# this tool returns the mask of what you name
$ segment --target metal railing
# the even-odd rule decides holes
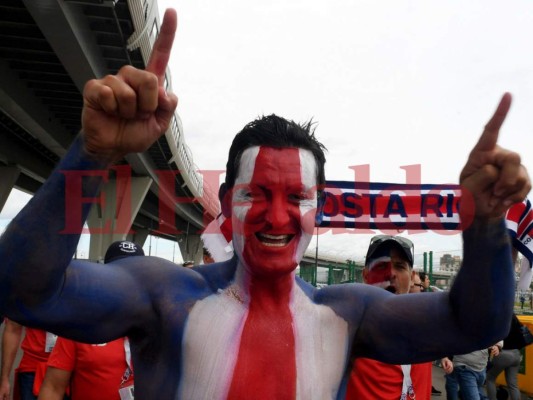
[[[183,127],[179,116],[176,111],[169,128],[165,134],[172,156],[167,162],[168,164],[175,162],[187,186],[208,214],[214,217],[220,213],[220,205],[216,194],[218,188],[212,188],[203,178],[193,160],[191,152],[184,140]],[[128,39],[128,49],[140,48],[142,56],[146,64],[149,59],[154,41],[157,36],[160,26],[158,9],[156,0],[128,0],[128,5],[130,9],[135,30],[134,34]],[[167,67],[165,79],[165,86],[167,90],[172,90],[170,72]]]

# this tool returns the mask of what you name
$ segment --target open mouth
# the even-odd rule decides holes
[[[285,234],[281,235],[275,235],[263,233],[257,233],[256,236],[260,242],[264,245],[268,247],[282,247],[287,245],[292,239],[294,235]]]

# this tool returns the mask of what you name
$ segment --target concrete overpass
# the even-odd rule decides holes
[[[81,93],[86,80],[116,73],[124,65],[129,64],[144,69],[160,24],[156,0],[1,0],[0,9],[0,210],[13,187],[33,194],[49,175],[79,132],[82,103]],[[106,207],[94,206],[88,221],[90,230],[101,229],[111,220],[111,227],[106,233],[91,236],[90,259],[101,258],[109,243],[126,237],[142,245],[149,233],[179,242],[184,259],[200,260],[201,247],[198,232],[219,210],[216,189],[206,187],[194,164],[192,156],[185,142],[185,134],[177,113],[169,129],[146,153],[129,155],[119,163],[120,171],[130,171],[129,177],[121,173],[111,174],[103,190],[106,197]],[[168,207],[175,211],[170,220],[160,221],[161,207]],[[161,176],[170,176],[174,187],[159,186]],[[118,221],[130,227],[136,233],[127,233],[115,228]],[[165,83],[168,89],[172,89],[171,74],[167,71]],[[187,202],[177,201],[177,198],[195,199]],[[130,199],[132,203],[124,205],[124,199]]]

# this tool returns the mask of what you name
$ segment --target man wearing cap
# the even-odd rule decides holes
[[[104,258],[104,262],[105,264],[119,260],[126,257],[135,256],[144,256],[145,254],[141,246],[133,242],[123,240],[125,241],[116,241],[111,244],[106,251]]]
[[[458,353],[489,345],[506,334],[513,308],[514,278],[504,214],[509,205],[522,200],[532,186],[518,155],[497,146],[498,133],[512,98],[505,94],[469,157],[459,180],[472,195],[463,199],[460,210],[465,221],[463,265],[450,292],[427,295],[397,296],[369,285],[337,285],[318,290],[295,276],[295,271],[321,219],[325,173],[324,146],[316,139],[312,122],[300,124],[275,115],[261,117],[247,124],[235,137],[229,151],[225,182],[218,191],[223,213],[232,223],[234,258],[225,262],[191,268],[177,268],[172,262],[155,257],[131,257],[113,262],[115,268],[103,268],[93,263],[72,259],[80,235],[64,233],[67,190],[64,171],[99,171],[83,177],[83,198],[96,197],[102,182],[101,173],[130,153],[146,151],[170,126],[178,97],[165,91],[165,72],[177,24],[176,11],[167,10],[146,71],[125,65],[116,75],[90,81],[85,85],[81,132],[55,171],[0,237],[0,313],[73,339],[98,343],[129,336],[136,377],[135,395],[142,399],[345,399],[351,356],[373,358],[393,364],[427,362],[452,351]],[[80,231],[89,211],[89,200],[80,205]],[[416,316],[431,312],[434,317],[426,322]],[[483,298],[470,296],[471,291],[483,291]],[[416,307],[421,311],[410,315],[404,311]]]
[[[432,371],[432,362],[427,363],[396,365],[388,364],[372,359],[362,357],[353,359],[353,365],[347,391],[346,400],[396,400],[415,397],[419,400],[427,400],[431,399]],[[412,282],[415,276],[413,268],[414,247],[411,241],[403,237],[397,236],[380,235],[372,238],[366,255],[363,276],[365,283],[381,288],[397,295],[402,295],[410,292]],[[413,309],[405,309],[404,314],[411,313]]]

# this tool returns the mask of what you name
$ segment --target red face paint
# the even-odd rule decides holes
[[[365,283],[370,284],[375,284],[390,281],[392,273],[392,264],[389,260],[388,262],[379,262],[372,266],[372,267],[368,272],[365,277]]]
[[[294,282],[291,274],[308,244],[313,230],[316,207],[316,164],[310,153],[296,148],[279,149],[262,147],[246,150],[241,157],[241,169],[234,189],[233,212],[234,246],[252,277],[250,284],[250,300],[248,313],[240,342],[239,352],[228,396],[231,399],[248,399],[253,396],[268,399],[294,399],[296,395],[296,370],[295,343],[292,317],[289,306],[291,289]],[[253,173],[246,175],[246,169],[254,165]],[[286,276],[291,279],[274,279]],[[286,285],[279,285],[280,280]]]
[[[302,171],[300,159],[301,153],[298,148],[281,148],[260,147],[255,160],[253,173],[249,182],[237,180],[235,189],[237,193],[234,198],[234,214],[236,208],[241,207],[243,211],[237,212],[238,217],[233,219],[233,229],[239,238],[235,242],[236,251],[242,253],[242,259],[250,273],[260,275],[277,276],[291,272],[295,269],[299,260],[296,255],[303,236],[310,240],[314,223],[314,217],[316,210],[316,179],[313,171],[307,171],[316,168],[314,161]],[[248,165],[252,163],[254,154],[249,149],[241,156],[241,165]],[[304,157],[312,157],[311,155],[303,152]]]

